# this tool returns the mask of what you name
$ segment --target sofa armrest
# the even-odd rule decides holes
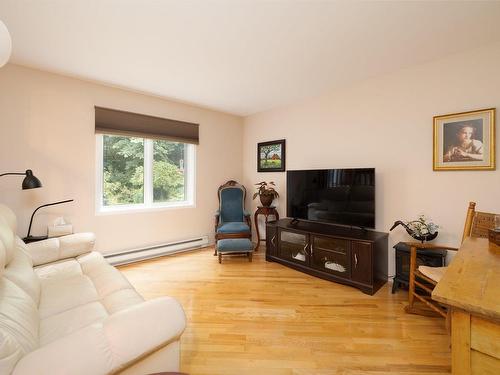
[[[124,363],[130,362],[147,354],[159,348],[179,339],[185,328],[186,324],[186,319],[184,311],[178,301],[171,297],[162,297],[136,305],[112,315],[104,321],[103,325],[106,336],[111,346],[113,354]]]
[[[75,257],[92,251],[95,243],[95,235],[92,233],[78,233],[56,238],[50,238],[45,240],[29,243],[26,246],[27,250],[32,258],[33,264],[35,266],[52,262],[63,259]]]
[[[113,357],[106,339],[102,326],[96,324],[84,328],[74,333],[54,341],[31,352],[20,359],[13,371],[12,375],[45,374],[61,375],[66,374],[81,375],[88,374],[106,374],[112,372],[114,367]]]
[[[88,326],[72,334],[63,337],[26,355],[18,362],[14,370],[13,375],[41,374],[66,375],[107,374],[116,372],[123,369],[152,352],[179,339],[185,327],[185,317],[183,309],[175,299],[168,297],[164,297],[144,302],[112,315],[101,323]]]

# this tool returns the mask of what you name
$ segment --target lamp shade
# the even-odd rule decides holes
[[[11,54],[12,44],[11,38],[8,30],[5,24],[1,21],[0,22],[0,67],[1,67],[7,63],[9,59]]]
[[[22,184],[22,188],[23,190],[37,188],[43,187],[41,182],[38,178],[33,175],[32,170],[26,170],[26,176],[23,181]]]

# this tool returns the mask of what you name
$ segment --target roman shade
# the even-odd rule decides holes
[[[169,119],[106,108],[95,106],[95,132],[102,134],[123,135],[143,138],[160,139],[186,143],[199,144],[199,125],[192,123]]]

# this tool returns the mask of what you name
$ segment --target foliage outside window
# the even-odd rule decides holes
[[[116,209],[193,205],[193,173],[194,165],[193,150],[194,146],[185,143],[120,136],[103,135],[98,138],[102,145],[98,149],[102,151],[98,161],[102,163],[99,181],[100,189],[98,199],[100,199],[100,210],[105,211]]]

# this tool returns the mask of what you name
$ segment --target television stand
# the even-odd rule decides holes
[[[358,229],[313,222],[303,221],[293,224],[291,219],[283,219],[266,224],[266,260],[276,262],[305,273],[328,280],[356,287],[367,294],[372,295],[387,281],[388,251],[388,234],[364,229]]]

